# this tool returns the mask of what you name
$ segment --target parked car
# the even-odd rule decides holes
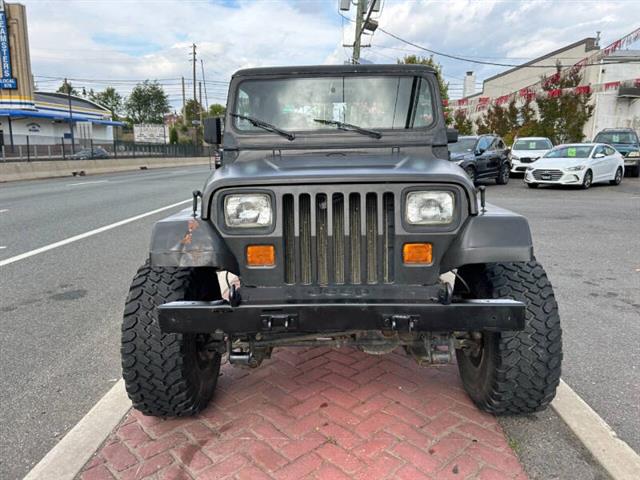
[[[545,155],[553,146],[551,140],[545,137],[523,137],[521,138],[516,138],[512,146],[510,156],[512,173],[524,173],[530,163]]]
[[[467,136],[459,137],[458,142],[449,145],[450,159],[465,170],[470,179],[475,182],[482,179],[495,179],[496,183],[504,185],[508,183],[511,167],[509,156],[509,152],[503,140],[499,136],[491,134],[476,136]]]
[[[610,144],[624,157],[625,172],[631,177],[636,177],[640,176],[640,140],[637,132],[629,128],[618,128],[616,129],[605,129],[599,132],[595,137],[594,142]]]
[[[70,159],[76,160],[99,159],[103,159],[110,158],[109,154],[104,148],[100,147],[94,147],[93,149],[89,148],[82,149],[74,154],[69,156]]]
[[[612,146],[600,143],[592,143],[590,144],[570,144],[557,146],[551,150],[543,157],[532,164],[527,168],[524,180],[528,187],[535,188],[542,184],[578,185],[587,190],[593,183],[604,182],[609,182],[614,185],[620,185],[624,172],[624,160],[621,154],[615,150]]]

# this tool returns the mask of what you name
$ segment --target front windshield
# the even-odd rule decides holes
[[[456,143],[452,143],[448,145],[449,151],[452,153],[464,153],[471,152],[473,149],[477,140],[475,137],[469,137],[465,138],[461,136]]]
[[[516,141],[513,146],[513,150],[525,151],[528,150],[546,150],[552,148],[553,145],[551,143],[548,139],[525,139],[527,140],[522,139]]]
[[[590,154],[594,147],[589,145],[581,146],[576,145],[574,146],[567,146],[557,147],[549,151],[543,158],[589,158]]]
[[[629,132],[601,132],[595,138],[594,142],[612,144],[635,144],[636,140],[633,135]]]
[[[336,76],[328,77],[247,80],[239,84],[234,113],[269,123],[281,129],[289,131],[306,131],[336,129],[315,120],[342,122],[369,129],[405,129],[427,127],[434,122],[433,100],[428,80],[422,77],[402,76]],[[234,125],[242,131],[256,131],[260,129],[246,119],[234,118]]]

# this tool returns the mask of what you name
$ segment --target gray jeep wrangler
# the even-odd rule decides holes
[[[544,408],[552,400],[561,375],[561,331],[554,293],[542,266],[534,258],[530,230],[526,218],[484,202],[484,190],[478,193],[464,171],[449,159],[447,143],[455,141],[458,133],[447,129],[435,72],[428,67],[412,65],[348,65],[250,69],[239,71],[231,79],[224,125],[217,119],[206,125],[208,143],[222,143],[221,167],[208,178],[202,192],[194,192],[194,207],[157,222],[153,229],[149,259],[133,279],[124,313],[121,354],[126,388],[135,408],[150,416],[192,416],[205,407],[213,396],[223,355],[232,364],[255,367],[269,357],[274,347],[320,345],[353,346],[372,354],[384,354],[400,347],[422,364],[457,363],[465,389],[480,409],[495,413],[530,413]]]

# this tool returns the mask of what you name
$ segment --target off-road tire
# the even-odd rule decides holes
[[[512,263],[473,265],[459,269],[458,273],[465,281],[471,291],[469,298],[509,298],[524,302],[526,306],[525,329],[521,331],[492,333],[483,332],[481,353],[475,358],[461,350],[456,350],[458,365],[463,384],[471,399],[483,410],[496,414],[527,414],[544,409],[554,397],[560,379],[562,355],[562,345],[560,321],[552,287],[542,266],[534,260],[526,263]],[[462,282],[456,282],[456,292],[467,289]]]
[[[124,310],[121,351],[123,375],[128,395],[136,409],[147,415],[166,417],[194,415],[205,407],[213,395],[219,373],[221,357],[219,353],[211,352],[203,348],[204,336],[170,333],[162,333],[158,325],[157,306],[171,301],[192,300],[212,300],[220,298],[220,291],[215,274],[208,269],[151,267],[147,263],[139,269],[132,282]]]
[[[506,162],[502,164],[502,165],[498,172],[498,175],[495,180],[497,185],[505,185],[509,182],[510,172],[510,165]]]

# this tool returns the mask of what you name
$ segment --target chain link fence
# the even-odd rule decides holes
[[[196,145],[187,143],[179,144],[165,144],[145,143],[117,140],[106,140],[77,138],[57,137],[18,135],[13,135],[13,143],[8,142],[6,134],[0,146],[0,162],[20,162],[58,160],[85,160],[89,159],[106,160],[120,158],[155,157],[215,157],[217,150],[215,146]]]

